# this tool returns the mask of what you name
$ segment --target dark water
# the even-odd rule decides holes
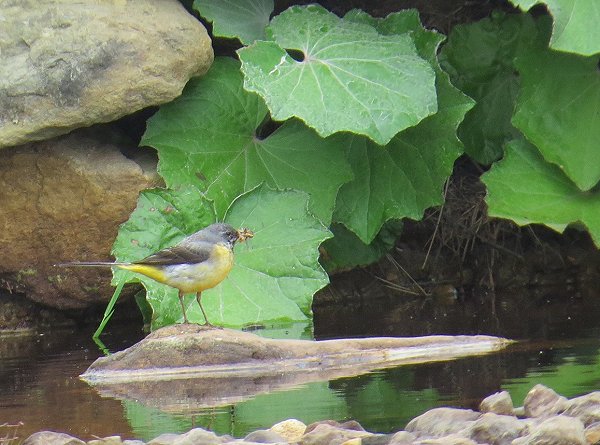
[[[164,432],[185,432],[196,425],[240,437],[252,430],[269,426],[286,418],[297,418],[306,423],[326,419],[356,419],[369,431],[388,432],[400,429],[412,418],[433,407],[448,406],[475,408],[483,397],[501,389],[509,390],[516,405],[520,404],[528,390],[537,383],[547,384],[563,395],[571,397],[600,388],[600,319],[596,296],[567,295],[550,292],[532,294],[525,299],[520,296],[491,297],[483,302],[458,301],[451,304],[428,300],[384,299],[369,305],[369,310],[354,306],[315,311],[315,336],[319,338],[377,335],[399,336],[437,334],[490,334],[525,340],[501,353],[446,362],[381,370],[357,377],[307,384],[296,388],[259,395],[241,402],[212,408],[200,407],[201,401],[181,398],[174,403],[152,405],[126,399],[104,398],[77,377],[101,352],[89,338],[93,329],[73,331],[66,330],[29,335],[0,337],[0,424],[23,424],[9,432],[23,438],[36,431],[49,430],[65,432],[84,439],[117,434],[125,438],[151,439]],[[123,327],[109,326],[109,335],[103,339],[110,350],[120,350],[140,339],[142,335],[136,326]],[[296,326],[260,331],[263,335],[281,337],[310,331],[307,326]],[[0,437],[6,436],[9,427],[0,425]]]

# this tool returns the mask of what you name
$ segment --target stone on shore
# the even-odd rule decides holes
[[[485,413],[480,417],[464,431],[460,433],[479,443],[486,443],[492,445],[510,445],[514,440],[529,433],[527,422],[519,419],[513,416],[505,415],[500,415],[493,413]]]
[[[64,433],[55,432],[51,431],[42,431],[33,434],[23,441],[22,445],[85,445],[85,443],[81,440]]]
[[[480,403],[479,409],[483,414],[488,412],[502,415],[514,415],[514,408],[512,400],[510,394],[506,391],[501,391],[491,395],[487,397]]]
[[[568,407],[564,410],[564,414],[568,416],[577,417],[581,419],[585,426],[591,425],[596,422],[600,421],[600,391],[596,391],[570,400],[567,402]]]
[[[3,5],[0,14],[0,111],[0,148],[48,138],[67,133],[76,128],[112,121],[141,109],[169,102],[178,96],[190,77],[205,74],[214,59],[209,36],[201,23],[187,12],[178,0],[129,0],[94,2],[75,0],[23,0]]]
[[[553,390],[543,385],[539,384],[533,387],[528,393],[524,402],[524,412],[526,417],[548,417],[560,413],[566,409],[567,405],[567,399],[564,397],[559,395]]]
[[[297,442],[302,436],[305,432],[307,427],[304,423],[296,419],[289,419],[278,423],[272,426],[270,430],[278,434],[284,438],[290,443]]]
[[[410,421],[407,425],[405,429],[418,437],[439,438],[460,432],[473,424],[481,415],[481,414],[472,410],[460,409],[442,407],[432,409]]]
[[[561,415],[548,418],[532,429],[529,435],[520,438],[513,441],[511,445],[586,445],[587,443],[584,431],[584,426],[580,419]]]

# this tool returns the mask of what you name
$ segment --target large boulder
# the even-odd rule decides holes
[[[212,63],[213,55],[210,38],[202,24],[188,13],[178,0],[121,0],[117,1],[57,0],[8,0],[1,3],[0,15],[0,147],[12,146],[67,133],[75,128],[89,126],[95,123],[108,122],[146,107],[168,102],[179,96],[189,78],[206,72]]]
[[[98,142],[78,134],[7,149],[0,151],[0,240],[3,254],[0,264],[0,285],[9,290],[24,293],[33,300],[58,309],[82,308],[107,301],[112,294],[110,270],[70,270],[54,267],[57,262],[81,260],[109,260],[111,247],[120,223],[126,221],[135,206],[140,190],[159,184],[154,160],[143,158],[137,162],[124,156],[117,146]]]

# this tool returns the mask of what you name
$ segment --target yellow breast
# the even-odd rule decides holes
[[[185,293],[200,292],[215,286],[225,279],[233,267],[233,252],[226,245],[218,244],[213,247],[211,255],[206,261],[200,263],[190,264],[182,264],[163,266],[154,266],[139,264],[122,265],[121,268],[142,274],[160,282],[178,289]]]

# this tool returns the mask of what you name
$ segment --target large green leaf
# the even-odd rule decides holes
[[[539,20],[540,31],[530,46],[524,49],[515,62],[521,76],[521,92],[518,98],[516,112],[513,118],[514,125],[522,131],[526,138],[536,145],[546,160],[559,166],[576,185],[583,190],[588,190],[595,186],[600,179],[600,78],[597,57],[586,57],[549,50],[546,45],[550,28],[550,20]]]
[[[536,4],[545,4],[554,18],[554,23],[550,45],[553,49],[585,55],[592,55],[600,52],[600,2],[596,0],[509,0],[515,5],[526,11]]]
[[[418,55],[409,34],[384,36],[369,25],[341,19],[320,6],[313,5],[305,7],[294,6],[273,19],[267,31],[273,42],[257,42],[238,51],[245,77],[244,85],[247,90],[256,92],[264,98],[273,117],[279,121],[297,116],[324,137],[343,130],[365,135],[380,144],[385,144],[401,130],[415,125],[424,118],[436,112],[437,106],[434,83],[435,75],[431,66]],[[286,50],[303,54],[296,61]]]
[[[571,223],[583,223],[589,230],[596,244],[600,246],[600,192],[582,192],[564,174],[558,167],[545,161],[534,146],[523,140],[517,140],[507,144],[505,157],[494,165],[482,178],[488,190],[486,199],[489,215],[509,219],[520,225],[539,223],[561,232]]]
[[[157,148],[159,155],[159,170],[167,185],[194,184],[206,192],[208,198],[214,200],[218,218],[222,218],[230,202],[238,195],[262,183],[281,189],[291,188],[305,191],[311,194],[310,210],[326,224],[330,222],[336,195],[341,185],[352,178],[352,173],[344,157],[342,141],[339,137],[322,138],[298,121],[292,120],[285,123],[273,133],[262,139],[257,134],[262,122],[267,118],[267,111],[263,101],[256,95],[242,89],[242,76],[239,70],[239,63],[229,58],[218,58],[205,78],[191,80],[180,99],[164,106],[150,119],[142,143]]]
[[[458,134],[465,146],[465,151],[474,159],[483,164],[489,164],[501,157],[503,144],[519,135],[518,131],[513,127],[511,120],[519,87],[518,77],[513,67],[513,60],[520,46],[528,42],[535,32],[535,26],[532,18],[527,15],[510,15],[495,13],[490,17],[474,23],[455,26],[449,36],[448,41],[442,48],[440,59],[442,66],[450,75],[452,82],[463,91],[476,100],[476,105],[468,112],[459,128]]]
[[[193,7],[199,12],[201,16],[212,22],[213,27],[212,34],[217,37],[237,38],[245,45],[249,44],[256,40],[265,40],[265,29],[268,24],[270,15],[274,7],[274,0],[194,0]]]
[[[456,128],[474,102],[452,86],[446,74],[440,69],[436,59],[436,50],[444,37],[434,32],[425,30],[421,25],[417,15],[412,11],[390,15],[376,25],[383,32],[412,32],[420,55],[431,63],[436,69],[436,86],[439,104],[438,113],[423,120],[418,126],[408,129],[394,137],[386,147],[381,147],[361,136],[348,136],[348,147],[347,154],[354,171],[355,179],[341,188],[336,205],[334,220],[342,223],[356,234],[364,243],[370,244],[386,220],[408,217],[419,220],[426,208],[443,203],[442,187],[452,170],[455,159],[462,154],[462,146],[456,136]]]
[[[233,326],[272,321],[304,321],[311,312],[312,295],[329,281],[318,261],[318,245],[332,235],[323,225],[307,212],[307,194],[294,191],[279,192],[261,186],[236,200],[227,213],[225,221],[237,227],[247,227],[255,231],[255,237],[244,245],[237,244],[235,265],[229,276],[215,288],[203,292],[203,305],[212,323]],[[213,222],[214,214],[211,207],[193,186],[174,190],[153,189],[142,192],[138,206],[129,219],[121,228],[113,251],[118,260],[125,261],[140,259],[164,247],[172,245],[184,237]],[[147,290],[147,299],[153,310],[152,329],[183,321],[177,290],[140,275],[118,270],[115,274],[115,281],[141,282]],[[204,322],[203,317],[194,297],[190,294],[185,300],[189,321]]]

